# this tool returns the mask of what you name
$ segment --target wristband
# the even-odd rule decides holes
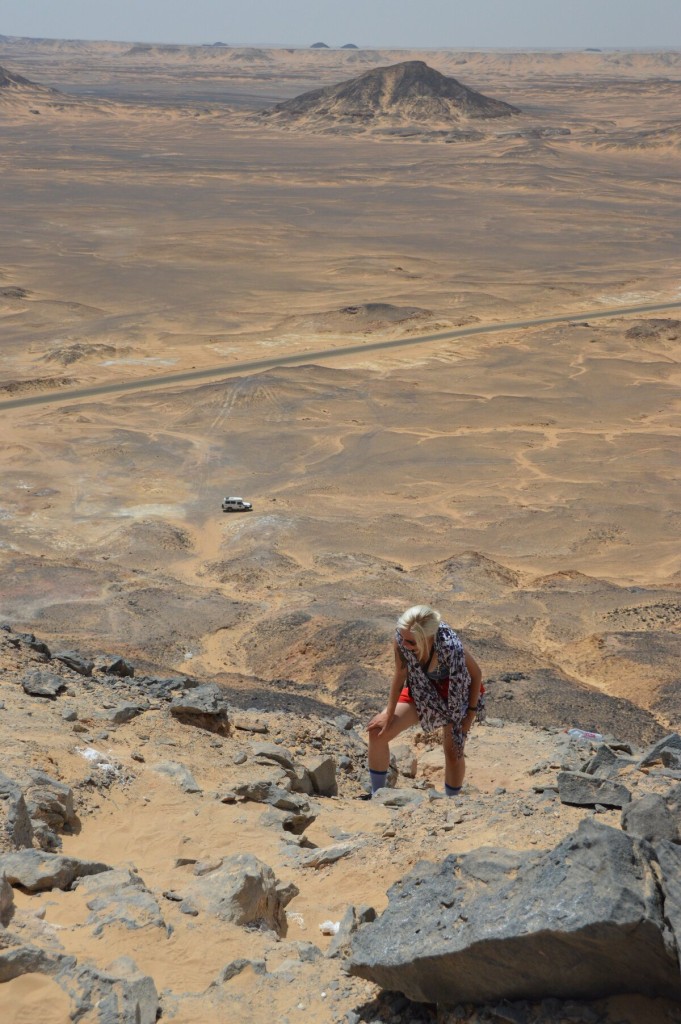
[[[468,706],[468,711],[476,711],[477,713],[478,707],[477,703],[475,706]]]

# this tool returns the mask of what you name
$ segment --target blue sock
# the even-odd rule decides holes
[[[371,781],[371,789],[373,795],[378,789],[385,787],[387,778],[387,771],[376,771],[369,768],[369,772]]]
[[[461,786],[457,787],[453,787],[445,782],[445,793],[447,797],[451,797],[459,795],[461,791]]]

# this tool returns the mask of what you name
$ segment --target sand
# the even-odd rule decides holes
[[[229,48],[133,48],[127,44],[56,44],[0,39],[0,65],[64,94],[1,93],[3,231],[0,237],[1,415],[0,561],[3,567],[2,617],[16,626],[93,653],[114,650],[151,669],[196,672],[264,705],[348,709],[365,718],[382,706],[390,679],[390,633],[402,608],[424,600],[439,608],[479,659],[508,720],[649,734],[679,721],[678,662],[681,624],[678,475],[681,290],[676,182],[670,169],[678,153],[678,53],[497,53],[233,50]],[[282,126],[259,115],[276,102],[400,59],[417,59],[523,111],[514,124],[486,124],[479,137],[446,142],[437,123],[409,137],[392,136],[384,122],[359,130],[319,122]],[[182,807],[158,784],[132,844],[154,873],[171,834],[183,834]],[[131,793],[129,806],[104,810],[78,839],[79,856],[96,856],[142,796]],[[208,378],[73,399],[71,389],[121,384],[195,370]],[[303,914],[339,915],[352,881],[336,877],[337,903],[313,889],[302,898]],[[193,960],[177,939],[188,990],[215,975],[215,963]],[[219,502],[228,493],[253,501],[253,513],[224,516]],[[131,953],[164,984],[164,955],[153,950]],[[363,897],[377,905],[393,877],[387,870]],[[25,978],[12,982],[12,1005],[31,1007]],[[54,398],[43,405],[3,408],[3,402],[43,394]],[[202,818],[207,848],[227,840]],[[566,317],[561,323],[502,326],[543,317]]]

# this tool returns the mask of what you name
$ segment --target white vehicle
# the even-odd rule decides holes
[[[231,496],[223,499],[221,507],[223,512],[232,512],[251,511],[253,507],[251,503],[244,500],[243,498]]]

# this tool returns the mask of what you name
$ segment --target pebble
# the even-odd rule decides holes
[[[248,760],[246,753],[242,751],[237,751],[239,752],[235,753],[232,760],[235,765],[240,765],[244,763]]]

